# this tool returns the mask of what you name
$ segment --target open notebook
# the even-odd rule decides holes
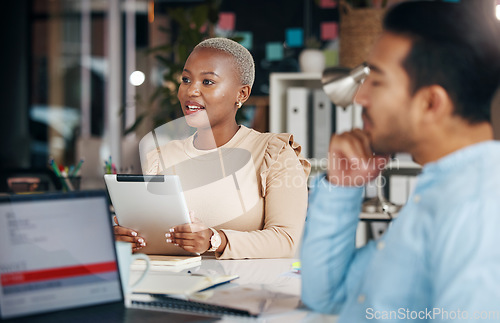
[[[177,295],[188,295],[221,285],[222,284],[227,283],[238,278],[238,275],[202,275],[186,273],[172,273],[166,274],[160,271],[150,271],[146,277],[137,286],[132,289],[134,293],[160,294]],[[132,279],[133,281],[137,274],[132,273]]]

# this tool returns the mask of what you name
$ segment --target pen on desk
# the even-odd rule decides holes
[[[74,191],[74,187],[69,178],[67,177],[62,177],[63,182],[65,183],[68,191]]]
[[[104,166],[104,170],[105,174],[109,174],[111,173],[110,169],[111,171],[111,167],[107,160],[104,160],[105,165]]]
[[[51,159],[50,163],[50,167],[51,166],[53,170],[56,175],[56,176],[61,177],[61,172],[60,174],[59,168],[57,164],[54,159]]]
[[[59,170],[59,168],[57,164],[54,159],[51,159],[50,164],[53,170],[56,175],[61,181],[63,186],[66,191],[68,191],[71,189],[68,187],[68,183],[67,183],[65,178],[63,177],[62,176]]]

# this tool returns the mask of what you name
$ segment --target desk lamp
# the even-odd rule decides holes
[[[369,75],[370,70],[365,62],[351,69],[342,67],[332,67],[328,68],[323,71],[322,80],[323,89],[333,103],[345,109],[353,103],[354,96],[366,77]],[[390,218],[400,210],[401,206],[392,203],[384,197],[382,185],[382,172],[377,178],[377,196],[363,203],[362,211],[368,213],[381,213],[385,214]]]

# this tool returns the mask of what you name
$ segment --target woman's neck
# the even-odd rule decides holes
[[[239,129],[239,125],[235,122],[233,124],[223,127],[198,129],[194,141],[194,145],[196,149],[203,150],[207,150],[214,149],[220,147],[224,145],[231,140],[236,133]]]

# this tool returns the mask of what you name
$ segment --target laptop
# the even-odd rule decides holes
[[[209,311],[192,310],[196,303],[184,301],[184,308],[169,301],[134,302],[125,306],[125,301],[121,286],[112,227],[112,222],[106,191],[77,191],[66,193],[60,193],[9,195],[0,196],[0,320],[40,322],[122,322],[170,320],[177,321],[206,321],[227,313],[225,308],[213,308]]]
[[[114,246],[114,238],[106,191],[83,191],[79,192],[0,196],[0,318],[4,319],[66,309],[117,302],[123,302],[119,273]]]

